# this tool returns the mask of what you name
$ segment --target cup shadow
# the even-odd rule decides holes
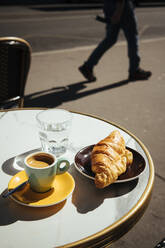
[[[47,218],[58,213],[64,206],[66,204],[66,200],[65,200],[62,202],[53,206],[47,207],[43,207],[37,208],[20,205],[9,198],[4,199],[2,196],[5,193],[3,192],[0,196],[0,210],[1,208],[0,215],[0,226],[4,226],[12,224],[18,221],[34,221],[42,219]]]
[[[2,171],[7,174],[12,176],[19,172],[20,171],[24,169],[24,161],[25,157],[29,155],[31,153],[37,152],[41,150],[39,147],[38,149],[34,149],[18,155],[5,161],[2,165]]]
[[[75,206],[78,212],[82,214],[92,211],[98,207],[103,203],[105,199],[110,198],[115,198],[123,195],[128,193],[133,190],[136,186],[138,182],[138,179],[128,182],[116,184],[113,184],[109,186],[104,189],[99,189],[95,187],[94,180],[89,179],[80,174],[75,168],[73,164],[69,172],[73,175],[75,182],[75,189],[72,195],[72,202]]]

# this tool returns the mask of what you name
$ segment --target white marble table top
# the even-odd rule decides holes
[[[11,199],[4,199],[0,196],[0,242],[2,248],[11,247],[22,247],[26,248],[33,247],[47,248],[54,247],[95,247],[95,244],[107,244],[120,237],[135,224],[147,207],[153,186],[154,176],[154,168],[151,156],[143,143],[136,137],[128,131],[116,124],[105,121],[95,117],[77,113],[73,113],[73,118],[69,149],[65,155],[70,160],[71,164],[70,172],[74,178],[76,185],[74,192],[66,201],[52,207],[44,208],[32,208],[20,205]],[[146,163],[146,167],[144,173],[136,180],[130,182],[119,184],[114,184],[102,190],[96,188],[93,180],[86,178],[77,171],[74,166],[74,156],[81,148],[95,143],[108,135],[113,129],[118,129],[124,137],[126,145],[138,151],[144,158]],[[0,112],[0,145],[1,149],[0,156],[0,194],[6,190],[8,183],[12,176],[23,169],[22,162],[26,154],[40,148],[40,142],[36,126],[35,115],[42,110],[36,109],[27,109],[4,112]]]

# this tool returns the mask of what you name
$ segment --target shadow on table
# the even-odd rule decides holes
[[[86,84],[92,82],[85,81],[79,82],[62,87],[58,87],[52,88],[47,90],[34,93],[26,96],[25,98],[25,102],[24,106],[27,107],[55,107],[60,105],[64,102],[72,101],[84,97],[100,92],[118,87],[122,86],[129,83],[129,80],[123,80],[118,82],[117,82],[101,87],[80,92],[79,91],[83,90],[87,87]]]
[[[31,153],[40,151],[40,149],[34,149],[32,150],[31,150],[16,156],[7,160],[3,163],[1,168],[4,173],[12,176],[24,169],[24,161],[25,157],[29,155]]]
[[[121,196],[126,194],[133,190],[136,186],[138,182],[138,179],[125,183],[112,184],[104,189],[100,189],[96,188],[93,180],[87,178],[82,175],[76,170],[74,166],[72,166],[70,170],[70,172],[73,176],[75,180],[75,189],[72,196],[72,202],[75,206],[76,207],[78,212],[82,214],[84,214],[95,209],[101,205],[107,197],[108,198],[113,198]]]
[[[0,195],[0,210],[1,208],[0,215],[0,226],[10,225],[11,224],[16,222],[17,221],[33,221],[42,219],[47,218],[59,212],[64,206],[66,202],[66,200],[56,205],[48,207],[36,208],[38,207],[27,207],[16,203],[12,200],[9,198],[4,199],[2,196],[3,193],[4,195],[4,192]]]

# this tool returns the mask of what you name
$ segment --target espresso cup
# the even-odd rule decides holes
[[[34,191],[39,192],[46,192],[51,189],[56,175],[62,174],[68,170],[70,165],[69,161],[65,158],[61,158],[57,159],[56,156],[50,153],[44,152],[37,152],[35,153],[29,154],[25,159],[24,161],[25,171],[29,179],[29,182],[30,186]]]

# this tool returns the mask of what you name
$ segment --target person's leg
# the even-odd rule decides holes
[[[80,67],[79,68],[80,72],[84,75],[84,77],[91,81],[97,80],[93,74],[93,68],[99,61],[106,51],[112,47],[116,42],[117,40],[120,27],[121,26],[115,25],[107,24],[106,29],[106,35],[102,42],[100,42],[100,43],[92,53],[84,64]]]
[[[135,16],[133,4],[129,1],[127,1],[125,7],[125,11],[122,20],[122,28],[124,32],[125,36],[127,40],[128,46],[129,68],[129,79],[132,80],[147,79],[151,76],[151,72],[142,70],[139,66],[140,64],[139,48],[138,43],[138,32],[136,18]]]
[[[99,61],[106,51],[112,47],[116,42],[118,37],[119,30],[119,26],[115,25],[107,24],[106,29],[106,36],[104,40],[100,43],[92,53],[88,59],[85,64],[89,67],[92,68],[96,65],[97,65]]]
[[[128,48],[129,66],[129,72],[130,74],[136,71],[139,67],[140,61],[140,57],[138,53],[139,52],[138,41],[138,32],[136,18],[134,13],[133,4],[128,1],[127,3],[126,1],[125,11],[122,20],[122,28],[124,32],[125,36],[127,40]]]

